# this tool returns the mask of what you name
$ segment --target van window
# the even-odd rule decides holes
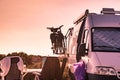
[[[82,40],[82,43],[87,43],[88,39],[87,41],[88,35],[88,31],[87,28],[84,32]]]
[[[119,52],[120,50],[120,28],[114,28],[106,27],[108,28],[103,27],[99,27],[97,28],[92,28],[92,50],[95,51],[102,51],[115,52]]]

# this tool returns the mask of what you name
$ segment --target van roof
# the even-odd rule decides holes
[[[110,14],[100,14],[90,13],[88,16],[89,20],[88,18],[88,22],[92,23],[91,26],[92,27],[120,27],[120,15]]]
[[[120,27],[120,11],[116,11],[112,8],[103,8],[101,12],[101,14],[91,13],[90,14],[88,9],[86,9],[85,13],[81,15],[78,19],[74,21],[74,25],[75,23],[76,25],[80,23],[80,22],[86,18],[88,19],[86,20],[88,24],[86,24],[87,26],[92,27]]]

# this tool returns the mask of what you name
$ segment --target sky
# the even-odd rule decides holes
[[[67,33],[68,28],[73,27],[73,21],[80,16],[80,14],[84,12],[87,8],[88,10],[89,8],[90,12],[100,12],[102,8],[106,7],[109,8],[115,8],[115,10],[120,10],[120,0],[0,0],[0,54],[6,54],[14,52],[24,52],[28,54],[41,55],[52,54],[51,46],[51,42],[49,37],[50,33],[50,31],[45,28],[50,27],[57,27],[61,25],[65,25],[62,27],[62,31],[65,36],[66,31]]]

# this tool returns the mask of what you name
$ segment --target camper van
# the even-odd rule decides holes
[[[86,10],[84,14],[74,22],[75,26],[72,32],[72,36],[70,36],[69,52],[69,64],[70,72],[74,74],[75,70],[73,67],[74,65],[72,64],[78,63],[82,60],[85,64],[85,68],[84,68],[86,72],[86,77],[85,75],[86,80],[120,80],[120,62],[119,64],[120,58],[120,12],[118,11],[116,11],[112,8],[103,8],[100,14],[94,13],[89,13],[89,10]],[[80,78],[79,80],[81,80]]]

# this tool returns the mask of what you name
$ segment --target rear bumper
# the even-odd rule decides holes
[[[120,80],[120,79],[117,78],[119,77],[115,76],[107,75],[102,75],[90,74],[88,72],[87,76],[87,80],[116,80]]]

